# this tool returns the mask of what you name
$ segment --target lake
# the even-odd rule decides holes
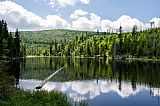
[[[45,57],[34,57],[30,58],[22,59],[20,66],[20,74],[17,78],[17,85],[26,90],[34,90],[36,86],[40,84],[44,79],[57,70],[64,66],[68,66],[62,70],[58,73],[45,84],[42,89],[47,91],[56,90],[64,92],[71,101],[85,101],[91,106],[143,106],[141,105],[148,106],[160,106],[160,88],[160,63],[153,62],[125,61],[121,61],[97,59],[89,58],[90,59],[84,58],[74,58],[52,57],[53,58]]]

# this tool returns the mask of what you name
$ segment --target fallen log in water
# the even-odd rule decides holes
[[[67,66],[65,66],[59,69],[48,77],[43,81],[41,82],[39,86],[36,87],[36,89],[41,89],[48,81],[50,79],[60,71],[64,68]]]

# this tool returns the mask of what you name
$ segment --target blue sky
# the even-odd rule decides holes
[[[117,28],[116,24],[121,23],[123,24],[123,21],[125,21],[124,28],[128,28],[127,23],[129,23],[130,27],[133,27],[133,24],[141,26],[145,27],[143,28],[145,29],[148,25],[149,21],[155,21],[155,26],[160,26],[160,12],[159,14],[160,6],[160,0],[0,0],[0,9],[4,10],[8,10],[5,14],[0,13],[0,18],[5,18],[8,22],[11,29],[14,29],[14,27],[18,27],[19,24],[23,24],[24,23],[15,23],[17,25],[10,25],[14,23],[11,18],[7,18],[13,16],[13,14],[18,12],[21,15],[18,17],[25,17],[26,19],[24,19],[26,23],[22,29],[27,30],[33,29],[35,24],[35,29],[53,29],[62,28],[71,29],[92,30],[99,29],[103,30],[108,28],[115,29]],[[28,19],[26,18],[30,18],[26,15],[30,12],[37,16],[43,20],[50,24],[51,23],[54,25],[50,25],[43,27],[45,25],[40,25],[36,24],[34,19]],[[18,9],[12,9],[12,11],[8,12],[12,8],[7,7],[11,5]],[[21,10],[18,10],[19,6],[23,7],[22,8]],[[96,24],[100,24],[98,26],[94,25]],[[51,16],[48,19],[47,16]],[[130,30],[131,28],[127,29],[125,30]],[[26,14],[21,14],[25,12]],[[57,20],[58,21],[53,21],[53,20]],[[27,23],[27,22],[31,22],[32,23]],[[40,21],[41,19],[37,19]],[[19,26],[23,27],[23,25]],[[33,23],[33,25],[30,24]],[[28,27],[31,26],[31,28]],[[18,18],[17,14],[16,15]],[[82,27],[85,26],[84,28]],[[88,27],[91,26],[93,27]]]

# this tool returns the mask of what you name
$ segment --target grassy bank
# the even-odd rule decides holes
[[[72,104],[68,101],[66,96],[60,92],[54,91],[49,92],[45,91],[16,91],[14,92],[9,96],[0,100],[0,106],[71,106]]]

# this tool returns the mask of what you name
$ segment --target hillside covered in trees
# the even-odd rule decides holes
[[[120,27],[117,33],[98,32],[81,32],[79,31],[61,30],[37,31],[29,32],[21,32],[21,34],[22,44],[26,51],[26,55],[47,56],[73,56],[88,57],[92,57],[97,56],[104,57],[108,56],[113,57],[130,57],[128,56],[137,57],[159,57],[160,55],[160,28],[152,28],[142,31],[137,31],[137,27],[135,26],[134,25],[132,32],[123,32],[123,27]]]

